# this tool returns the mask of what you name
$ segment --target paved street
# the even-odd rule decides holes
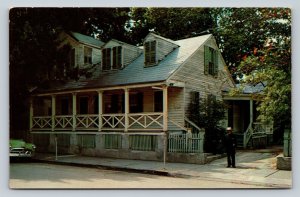
[[[200,179],[196,177],[182,177],[180,178],[146,174],[142,173],[131,173],[120,171],[106,170],[94,168],[75,167],[73,166],[57,165],[41,163],[10,163],[10,187],[13,188],[140,188],[215,188],[266,188],[263,186],[258,186],[246,184],[241,184],[212,180]]]
[[[10,186],[13,188],[265,188],[292,188],[292,171],[276,170],[276,157],[279,153],[272,151],[263,152],[255,151],[248,152],[240,151],[236,154],[237,168],[226,168],[226,157],[212,161],[213,162],[203,165],[179,163],[166,163],[166,165],[159,161],[149,161],[91,157],[72,155],[59,155],[56,160],[54,154],[37,154],[35,158],[37,163],[10,163]]]

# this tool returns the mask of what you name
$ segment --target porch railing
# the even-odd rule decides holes
[[[53,120],[51,116],[36,116],[32,117],[32,130],[49,130],[53,129],[52,126],[54,126],[54,129],[61,130],[70,130],[74,129],[85,130],[106,130],[110,131],[119,130],[125,130],[125,114],[102,114],[100,120],[98,114],[85,114],[83,115],[79,114],[75,116],[76,120],[75,122],[72,115],[55,115]],[[163,113],[149,112],[151,113],[134,113],[128,114],[128,130],[163,130]],[[76,122],[76,124],[73,128],[73,124]]]
[[[56,129],[69,129],[69,128],[71,129],[73,125],[73,119],[72,115],[57,115],[56,117],[55,115],[54,121],[55,119],[55,123],[54,125]]]
[[[159,130],[163,129],[163,113],[133,113],[128,115],[129,119],[129,124],[128,129],[131,130],[137,130],[141,129],[146,130],[144,129],[153,130]]]
[[[36,116],[32,118],[32,129],[48,129],[52,127],[52,117],[50,116]]]
[[[123,114],[103,114],[102,117],[102,122],[101,129],[108,130],[124,130],[125,126],[125,115]]]
[[[99,126],[99,116],[96,114],[89,114],[87,115],[77,115],[76,118],[76,127],[82,129],[97,129]]]

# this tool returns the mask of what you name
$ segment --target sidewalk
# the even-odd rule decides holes
[[[237,168],[226,168],[227,162],[225,157],[204,165],[177,163],[166,163],[165,166],[163,162],[155,161],[132,160],[108,158],[91,157],[72,155],[60,155],[55,161],[55,155],[36,153],[35,159],[43,162],[60,164],[101,168],[115,170],[119,170],[144,173],[180,177],[190,177],[209,180],[215,180],[227,182],[247,184],[276,188],[292,188],[292,172],[290,171],[276,170],[276,153],[261,152],[248,152],[242,151],[237,153],[236,157],[237,163]]]

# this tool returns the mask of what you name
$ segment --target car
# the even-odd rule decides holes
[[[9,145],[10,147],[10,158],[20,157],[24,157],[29,158],[33,157],[35,152],[36,147],[35,145],[31,143],[27,143],[22,139],[10,139]]]

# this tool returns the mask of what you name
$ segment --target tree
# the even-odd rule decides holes
[[[205,8],[132,8],[130,14],[131,18],[130,23],[130,33],[135,43],[141,43],[142,39],[151,31],[152,31],[164,37],[175,40],[186,38],[205,33],[208,33],[208,29],[212,28],[212,19],[209,13],[209,9]]]
[[[215,20],[212,31],[215,36],[220,49],[225,60],[234,79],[239,83],[238,79],[244,74],[238,70],[239,64],[255,51],[253,50],[262,49],[267,39],[272,38],[277,38],[287,36],[291,34],[290,26],[280,22],[290,19],[290,10],[285,8],[215,8],[210,10],[210,13]]]
[[[58,36],[61,31],[73,31],[89,35],[93,35],[106,41],[113,36],[117,39],[122,39],[126,33],[125,23],[128,19],[128,14],[129,8],[33,8],[14,8],[10,10],[9,16],[10,22],[9,27],[10,55],[9,57],[10,65],[10,130],[12,135],[19,131],[28,129],[28,105],[28,99],[30,94],[29,90],[37,86],[47,85],[50,81],[54,81],[68,79],[73,76],[67,76],[63,75],[65,67],[63,66],[68,60],[64,56],[69,52],[66,48],[58,53],[57,48],[58,44],[57,40]]]
[[[215,153],[218,152],[222,152],[222,143],[218,143],[223,140],[224,134],[224,129],[220,126],[221,121],[225,118],[225,113],[226,107],[223,101],[216,100],[214,96],[210,95],[209,94],[208,98],[194,99],[190,102],[188,112],[189,110],[189,119],[195,123],[198,126],[205,129],[205,135],[204,148],[205,152],[211,152]]]
[[[279,138],[282,138],[284,128],[291,128],[291,43],[290,30],[291,26],[290,9],[281,9],[277,10],[264,10],[263,14],[268,22],[272,24],[279,29],[278,35],[269,35],[264,44],[260,49],[255,49],[241,64],[238,71],[244,74],[241,83],[254,84],[252,85],[262,82],[266,85],[262,93],[256,96],[259,102],[258,108],[257,108],[260,113],[258,119],[263,122],[274,121],[275,125],[275,135],[279,135]],[[270,16],[275,15],[282,20],[271,18]],[[280,28],[284,31],[281,33]]]

